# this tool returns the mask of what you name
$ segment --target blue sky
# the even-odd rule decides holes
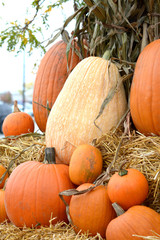
[[[24,53],[22,53],[17,56],[16,57],[14,52],[8,52],[4,45],[0,50],[0,80],[1,84],[0,89],[0,93],[7,91],[14,92],[18,90],[22,90],[24,71],[23,65],[24,63]],[[11,22],[16,20],[24,22],[25,17],[27,13],[27,9],[29,5],[32,1],[28,0],[24,1],[20,0],[5,0],[5,8],[0,6],[0,30],[4,26],[6,22]],[[64,21],[66,17],[70,16],[73,12],[72,1],[70,3],[66,3],[67,7],[57,9],[52,10],[52,14],[50,20],[52,28],[44,34],[50,36],[57,28],[62,27]],[[35,63],[39,64],[42,57],[40,54],[40,51],[34,50],[33,54],[29,57],[28,54],[25,54],[25,79],[26,83],[34,82],[36,75],[37,69],[34,69],[34,65]],[[67,29],[70,33],[74,25],[72,22]],[[48,48],[52,47],[50,44]],[[70,7],[67,5],[70,4]],[[29,11],[33,9],[29,9]]]

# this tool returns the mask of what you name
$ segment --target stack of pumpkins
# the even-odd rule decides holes
[[[68,218],[76,233],[87,233],[93,236],[100,234],[102,238],[109,240],[124,239],[134,239],[134,235],[144,236],[148,236],[154,233],[160,234],[160,214],[148,207],[142,204],[147,197],[149,189],[148,182],[144,175],[139,170],[133,169],[122,169],[111,176],[107,184],[95,185],[97,177],[102,173],[103,161],[101,153],[99,149],[89,144],[82,144],[75,148],[71,157],[69,165],[55,163],[55,148],[45,148],[45,162],[41,163],[36,161],[29,161],[21,164],[13,170],[7,181],[3,203],[5,203],[6,217],[19,228],[28,227],[49,226],[50,223],[54,224],[60,221],[68,222]],[[66,207],[60,196],[67,191],[71,193],[64,196],[64,200],[69,207],[69,215],[66,214]]]
[[[142,205],[144,201],[147,197],[149,188],[147,179],[145,177],[139,170],[130,168],[131,169],[120,169],[119,172],[114,173],[110,178],[107,184],[95,186],[93,182],[96,184],[96,177],[102,172],[102,159],[100,151],[93,146],[89,145],[79,145],[72,154],[69,166],[69,175],[72,182],[78,185],[77,189],[78,193],[71,191],[72,195],[69,206],[69,213],[72,224],[76,233],[80,232],[85,233],[87,232],[94,236],[98,233],[104,238],[108,240],[115,240],[120,239],[124,240],[135,239],[133,235],[148,236],[153,234],[153,231],[160,235],[160,214],[146,206]],[[94,186],[96,187],[91,190],[88,189]],[[84,192],[87,188],[89,191]]]
[[[127,111],[127,102],[123,85],[117,67],[111,62],[99,57],[90,56],[80,61],[71,72],[65,82],[53,105],[46,122],[45,128],[46,146],[44,163],[33,161],[29,161],[21,164],[12,172],[7,181],[5,193],[5,201],[6,211],[9,218],[16,226],[21,227],[25,225],[29,227],[41,225],[49,225],[50,219],[54,224],[58,221],[68,221],[64,204],[58,194],[66,190],[77,188],[78,191],[82,191],[94,185],[95,179],[102,173],[103,162],[100,151],[91,145],[92,141],[108,131],[119,123]],[[76,232],[80,231],[84,232],[88,231],[92,235],[99,233],[108,240],[121,239],[134,239],[134,235],[151,235],[153,230],[160,235],[160,215],[152,209],[141,205],[146,198],[148,193],[148,183],[142,173],[135,169],[127,169],[114,174],[110,179],[107,186],[101,185],[96,187],[92,190],[83,194],[70,196],[65,196],[65,200],[69,206],[69,213]],[[130,102],[131,114],[134,123],[138,130],[147,135],[152,133],[159,134],[159,129],[156,125],[160,115],[156,107],[157,101],[160,97],[157,91],[159,72],[155,66],[156,74],[149,65],[150,61],[151,52],[158,53],[160,41],[158,40],[149,45],[144,49],[137,62],[131,90]],[[119,204],[126,212],[116,218],[116,213],[113,207],[115,202]],[[47,99],[45,103],[34,101],[37,106],[46,105]],[[152,64],[158,65],[153,56]],[[150,104],[147,108],[149,112],[144,107],[146,103]],[[150,82],[148,85],[143,80]],[[141,96],[145,102],[141,102]],[[156,92],[152,94],[153,89]],[[37,99],[41,99],[40,95]]]

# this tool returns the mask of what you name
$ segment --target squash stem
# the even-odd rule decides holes
[[[13,112],[15,113],[16,112],[21,112],[19,108],[18,109],[18,104],[16,99],[14,102],[14,108]]]
[[[119,176],[123,176],[127,175],[128,171],[125,169],[120,169],[120,171],[118,173]]]
[[[45,160],[50,164],[55,164],[56,163],[55,160],[55,148],[53,147],[49,147],[45,149]]]
[[[117,215],[118,216],[119,216],[125,213],[126,212],[122,209],[124,208],[121,208],[115,201],[112,205]]]

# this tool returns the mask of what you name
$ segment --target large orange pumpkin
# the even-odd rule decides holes
[[[123,85],[120,79],[119,72],[116,65],[100,57],[87,57],[77,64],[77,65],[70,74],[55,102],[48,117],[46,128],[46,145],[49,147],[55,147],[56,149],[57,162],[62,162],[66,164],[69,164],[71,156],[76,147],[81,144],[91,144],[94,139],[99,137],[104,133],[108,132],[112,128],[117,125],[120,120],[126,112],[127,108],[127,102]],[[118,89],[109,103],[105,106],[102,114],[97,118],[100,112],[102,104],[108,95],[112,95],[114,89]]]
[[[134,205],[138,205],[144,202],[144,201],[147,197],[149,188],[147,179],[145,177],[139,170],[130,168],[131,169],[123,169],[113,174],[108,183],[107,188],[109,197],[112,203],[116,202],[117,203],[125,210],[129,208]]]
[[[152,42],[146,46],[140,54],[137,61],[134,73],[134,75],[131,87],[130,96],[130,107],[132,119],[134,124],[138,131],[146,135],[157,134],[155,135],[160,135],[160,69],[159,65],[160,53],[160,39],[159,39]]]
[[[35,161],[31,161],[25,162],[16,167],[13,171],[9,177],[6,185],[5,196],[5,205],[7,214],[9,218],[12,223],[19,227],[25,226],[30,227],[38,225],[49,226],[49,221],[53,218],[53,224],[59,221],[66,221],[67,223],[67,218],[65,209],[65,205],[58,195],[60,192],[74,187],[69,178],[68,166],[60,164],[53,164],[52,152],[50,152],[50,149],[46,149],[46,159],[50,163],[44,163]],[[71,197],[66,197],[65,201],[69,202]]]
[[[148,207],[140,205],[136,205],[138,206],[133,206],[126,211],[126,212],[112,220],[108,225],[106,231],[106,240],[126,240],[145,239],[141,236],[155,236],[155,234],[160,234],[160,214]],[[138,235],[139,237],[134,236],[134,235]]]
[[[67,64],[66,48],[67,44],[62,40],[60,40],[51,47],[46,53],[42,59],[38,69],[34,85],[33,98],[33,113],[37,124],[39,128],[42,132],[45,132],[47,119],[48,117],[49,111],[47,108],[51,108],[53,105],[66,80],[69,74],[76,65],[81,60],[77,54],[71,48],[68,57],[68,62]],[[79,51],[77,44],[75,39],[72,43],[73,48],[74,47]],[[87,55],[86,49],[85,52]]]
[[[106,228],[109,223],[116,215],[114,210],[111,204],[110,200],[108,196],[106,187],[101,185],[95,188],[89,192],[78,195],[73,195],[70,202],[69,207],[69,211],[73,226],[76,233],[80,231],[82,232],[80,233],[89,233],[93,236],[97,234],[98,233],[103,237],[105,237],[105,234]],[[94,186],[94,184],[88,183],[84,183],[77,188],[78,191],[84,190],[92,186]]]

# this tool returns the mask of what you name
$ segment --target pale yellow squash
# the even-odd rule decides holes
[[[106,106],[101,116],[96,121],[96,125],[93,123],[99,113],[103,101],[115,86],[120,83],[120,76],[117,67],[112,63],[100,57],[87,57],[78,64],[70,74],[52,108],[47,121],[46,130],[46,143],[47,147],[55,147],[56,151],[56,161],[69,164],[70,158],[76,146],[83,144],[92,143],[93,139],[100,137],[103,133],[107,133],[112,127],[116,126],[119,121],[125,113],[127,109],[127,102],[124,88],[122,82],[119,86],[118,90],[110,102]]]

